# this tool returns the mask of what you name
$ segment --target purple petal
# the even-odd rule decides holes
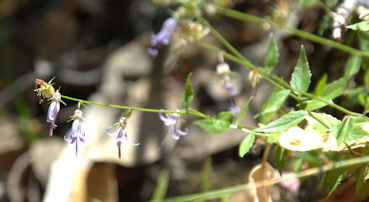
[[[112,127],[108,127],[106,131],[106,134],[110,136],[117,136],[120,131],[121,131],[121,127],[116,128],[111,126]]]
[[[183,131],[179,128],[177,128],[177,133],[182,136],[184,136],[188,135],[189,131],[186,127],[185,131]]]
[[[127,134],[125,132],[125,137],[124,135],[126,142],[127,142],[132,145],[135,146],[137,146],[141,143],[134,143],[130,141]]]
[[[172,126],[171,129],[173,139],[178,140],[179,140],[180,137],[178,136],[176,132],[177,132],[176,129],[176,127],[174,126]]]

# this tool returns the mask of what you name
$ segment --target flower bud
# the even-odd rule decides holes
[[[253,70],[255,69],[249,71],[249,73],[248,78],[250,82],[252,87],[254,88],[255,87],[258,82],[259,84],[260,78],[260,76],[258,70]]]
[[[47,83],[44,81],[40,79],[36,79],[35,82],[35,90],[37,93],[37,95],[40,99],[39,103],[41,103],[46,99],[52,98],[55,92],[55,90],[51,83],[52,80],[49,81],[49,83]]]

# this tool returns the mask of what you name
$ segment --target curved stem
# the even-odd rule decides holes
[[[263,24],[268,23],[287,31],[296,36],[310,40],[319,43],[330,46],[332,47],[351,54],[357,54],[362,56],[369,57],[369,52],[359,50],[343,44],[312,34],[301,30],[286,26],[277,24],[260,17],[248,14],[233,10],[233,9],[226,8],[219,6],[217,6],[217,13],[218,13],[225,16],[240,20],[254,22],[259,24]]]

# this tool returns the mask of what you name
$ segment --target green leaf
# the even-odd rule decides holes
[[[280,136],[281,136],[281,132],[278,132],[274,133],[269,133],[267,136],[267,142],[271,144],[272,144],[278,141]]]
[[[316,0],[299,0],[299,4],[302,8],[306,8],[309,7],[314,3],[315,3]]]
[[[322,95],[325,87],[326,87],[327,79],[327,74],[324,74],[320,79],[317,84],[315,88],[314,93],[315,95],[320,96]]]
[[[244,157],[245,154],[249,151],[253,144],[255,139],[255,135],[251,134],[250,134],[246,136],[242,141],[239,147],[239,155],[241,158]]]
[[[279,57],[279,52],[278,47],[277,45],[273,34],[270,34],[269,41],[269,45],[267,53],[265,59],[264,65],[267,70],[268,71],[272,71],[278,63]]]
[[[156,184],[154,192],[153,191],[152,201],[162,201],[166,198],[165,197],[167,190],[169,178],[169,174],[168,170],[162,170],[160,173],[160,175],[157,184]]]
[[[329,101],[339,96],[343,93],[347,86],[348,80],[345,78],[341,78],[327,85],[324,90],[321,97],[326,100]],[[325,106],[328,105],[318,100],[310,100],[306,102],[305,103],[305,110],[311,111]]]
[[[329,26],[329,24],[330,16],[327,14],[325,14],[321,19],[318,26],[318,30],[317,32],[319,36],[323,36],[323,35],[325,31]]]
[[[201,127],[206,131],[210,133],[220,133],[224,132],[229,129],[230,126],[233,121],[233,117],[232,113],[228,112],[221,112],[213,119],[208,119],[198,120],[194,122],[195,124],[200,126]]]
[[[364,165],[361,169],[359,174],[357,178],[357,182],[355,188],[357,196],[360,192],[362,188],[365,183],[366,179],[365,181],[365,176],[367,175],[368,171],[368,166],[366,165]]]
[[[183,96],[181,102],[181,107],[184,109],[188,109],[189,106],[193,99],[193,89],[192,91],[190,76],[191,78],[192,73],[190,73],[187,77],[186,84],[186,88]]]
[[[224,132],[228,130],[230,126],[230,123],[226,121],[222,120],[214,119],[207,119],[203,120],[198,120],[193,123],[201,127],[206,131],[210,133],[220,133]]]
[[[303,160],[304,159],[297,159],[294,163],[293,168],[293,172],[298,172],[300,170]]]
[[[336,190],[336,189],[342,180],[344,175],[343,171],[340,169],[336,169],[334,170],[328,171],[324,177],[325,181],[328,182],[328,188],[327,186],[328,192],[327,198],[328,197]]]
[[[361,49],[361,50],[368,51],[369,51],[369,34],[361,31],[358,31],[357,35],[358,34],[359,45]]]
[[[311,74],[304,47],[302,46],[301,45],[300,56],[294,71],[292,74],[291,81],[290,83],[293,89],[294,89],[306,92],[308,89],[310,84]],[[296,94],[299,94],[299,92],[295,91]]]
[[[337,136],[337,131],[341,123],[341,121],[332,116],[328,114],[323,113],[319,113],[311,112],[311,115],[313,115],[306,118],[307,122],[307,124],[306,128],[312,127],[312,129],[322,134],[326,134],[328,133],[332,135],[336,138]],[[316,120],[315,118],[319,119],[321,121]],[[325,127],[328,126],[329,128]]]
[[[280,174],[284,168],[285,164],[287,161],[289,154],[288,150],[284,149],[286,148],[281,147],[278,145],[275,146],[274,155],[274,160],[277,168]]]
[[[250,97],[246,103],[245,104],[239,115],[237,120],[236,121],[235,125],[238,125],[246,114],[247,111],[250,103],[252,101],[253,97]]]
[[[347,29],[357,30],[364,31],[369,31],[369,21],[363,21],[350,25],[346,26]]]
[[[359,55],[352,55],[348,60],[345,66],[345,71],[344,73],[345,77],[350,77],[355,74],[360,70],[361,64],[361,56]]]
[[[319,164],[323,163],[323,161],[319,156],[321,153],[321,149],[316,149],[318,150],[313,150],[305,152],[292,152],[292,156],[302,159],[306,160],[307,161],[312,163]]]
[[[339,146],[346,141],[346,140],[350,134],[352,134],[354,126],[354,119],[350,116],[346,116],[343,120],[339,128],[338,127],[337,136],[337,145]]]
[[[280,89],[282,88],[276,88],[265,103],[262,108],[260,114],[260,122],[264,124],[268,123],[283,104],[287,98],[290,92],[290,90]]]
[[[268,133],[277,132],[281,131],[286,130],[294,126],[295,126],[305,119],[305,117],[307,114],[307,112],[305,111],[292,111],[284,115],[278,119],[263,127],[254,129],[253,131],[256,132],[261,132]]]
[[[210,157],[209,157],[205,159],[202,170],[201,174],[202,184],[202,190],[203,192],[211,190],[212,186],[211,180],[212,170],[212,162]]]

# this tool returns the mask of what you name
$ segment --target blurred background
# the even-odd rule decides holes
[[[162,48],[155,59],[146,54],[150,43],[150,35],[159,31],[162,24],[176,7],[162,7],[161,1],[123,0],[0,0],[0,201],[95,201],[142,201],[151,199],[158,189],[157,181],[168,182],[167,197],[194,193],[246,183],[249,170],[260,161],[264,145],[256,143],[250,153],[243,158],[238,157],[238,145],[246,134],[232,129],[223,134],[208,134],[191,123],[196,118],[182,116],[182,128],[189,128],[189,134],[177,142],[168,137],[160,151],[158,147],[168,130],[159,119],[158,114],[134,112],[128,122],[127,134],[132,141],[142,143],[138,147],[122,144],[122,159],[118,158],[115,139],[106,135],[105,129],[118,121],[124,110],[89,105],[83,109],[87,143],[80,146],[78,157],[74,156],[74,146],[64,141],[63,137],[69,135],[71,124],[68,120],[76,108],[76,103],[65,99],[57,119],[53,137],[48,136],[49,125],[46,121],[48,103],[39,104],[34,88],[36,78],[48,81],[54,77],[54,87],[64,95],[97,102],[158,109],[179,109],[187,75],[191,72],[195,99],[192,107],[210,115],[230,109],[229,97],[215,71],[218,60],[217,54],[190,43],[183,52]],[[263,65],[270,31],[275,35],[281,55],[275,73],[288,80],[297,60],[301,43],[306,48],[313,77],[312,87],[324,73],[329,73],[329,81],[341,76],[348,54],[301,39],[277,29],[267,30],[261,25],[233,20],[218,16],[205,17],[239,50],[256,65]],[[287,25],[330,38],[329,20],[321,6],[302,8],[296,1],[290,0],[261,1],[257,0],[234,0],[227,5],[233,8],[262,17],[279,16]],[[248,71],[243,67],[230,63],[231,69],[235,73],[230,79],[240,93],[235,100],[240,108],[252,94],[256,95],[248,113],[241,123],[248,125],[257,125],[253,117],[260,109],[272,90],[272,86],[262,81],[253,89],[247,79]],[[297,193],[290,193],[276,184],[274,191],[276,200],[299,201],[308,201],[320,194],[302,189]],[[213,36],[208,35],[203,40],[221,47]],[[235,197],[234,202],[243,200]]]

